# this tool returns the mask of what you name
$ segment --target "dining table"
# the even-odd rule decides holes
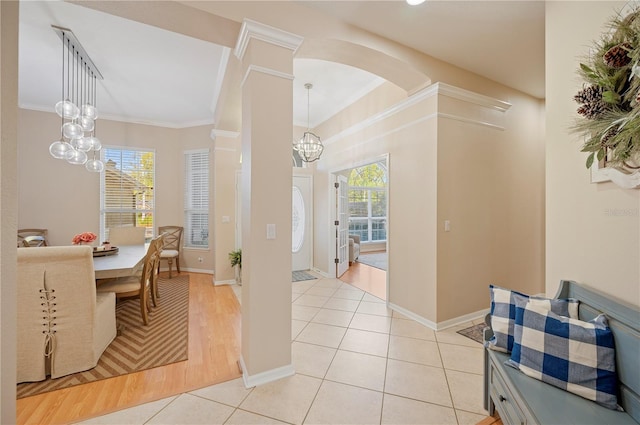
[[[133,275],[142,268],[149,244],[142,245],[127,245],[119,246],[116,253],[112,255],[94,256],[93,260],[96,279],[102,279],[124,277]]]

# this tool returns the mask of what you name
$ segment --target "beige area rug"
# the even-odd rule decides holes
[[[119,334],[104,352],[95,368],[63,377],[32,383],[22,383],[17,385],[17,398],[21,398],[99,380],[126,374],[185,360],[188,358],[188,321],[189,299],[189,275],[166,278],[160,278],[159,283],[160,298],[158,300],[158,306],[152,309],[148,326],[143,326],[138,299],[134,299],[118,302],[116,309],[116,317]]]

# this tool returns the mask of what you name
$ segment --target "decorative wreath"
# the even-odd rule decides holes
[[[640,10],[636,9],[628,15],[615,17],[609,23],[610,29],[592,49],[592,54],[585,63],[580,63],[579,73],[584,80],[583,88],[573,97],[579,105],[577,111],[580,116],[573,129],[586,138],[581,150],[589,153],[586,162],[587,169],[591,167],[594,161],[605,161],[606,166],[618,168],[627,172],[640,168]]]

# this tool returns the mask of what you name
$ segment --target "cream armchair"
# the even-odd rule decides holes
[[[350,265],[355,261],[358,259],[360,252],[360,236],[356,235],[349,235],[349,263]]]
[[[54,378],[94,368],[103,352],[116,336],[115,297],[113,293],[96,294],[95,277],[91,246],[61,246],[57,247],[18,249],[17,290],[18,301],[17,334],[17,383],[45,380],[48,374]]]

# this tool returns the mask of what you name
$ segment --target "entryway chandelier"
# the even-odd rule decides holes
[[[301,159],[305,162],[311,162],[319,160],[324,148],[319,137],[310,131],[310,124],[309,113],[310,109],[309,102],[309,95],[310,89],[314,86],[310,83],[306,83],[304,87],[307,89],[308,104],[307,125],[307,130],[299,140],[293,142],[293,149],[296,150]]]
[[[102,146],[100,140],[95,136],[96,128],[95,122],[98,117],[98,111],[96,107],[96,81],[103,78],[98,70],[71,30],[53,25],[52,27],[62,39],[62,92],[61,99],[55,106],[55,111],[62,119],[60,139],[52,143],[49,148],[50,154],[57,159],[63,159],[74,165],[84,165],[89,172],[101,172],[105,169],[103,162],[96,157]]]

